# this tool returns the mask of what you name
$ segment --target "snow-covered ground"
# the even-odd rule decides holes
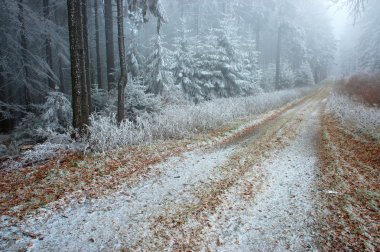
[[[220,251],[298,251],[315,250],[313,238],[313,227],[314,223],[313,214],[313,196],[315,188],[315,179],[317,158],[315,151],[315,138],[317,134],[318,114],[316,110],[312,110],[308,114],[299,136],[284,149],[275,153],[258,167],[253,167],[250,174],[259,169],[264,171],[266,179],[255,199],[249,201],[238,196],[239,185],[231,190],[225,197],[224,203],[212,218],[212,227],[208,232],[213,233],[212,237],[220,242],[219,246],[214,245],[213,249]]]
[[[0,250],[16,251],[22,248],[32,251],[112,251],[126,248],[147,251],[166,249],[171,250],[178,248],[176,237],[170,237],[171,229],[166,233],[170,236],[159,236],[154,226],[158,217],[183,212],[184,206],[201,204],[199,195],[199,191],[225,180],[235,183],[220,194],[221,201],[213,211],[207,209],[202,218],[193,217],[185,219],[184,226],[196,226],[202,230],[193,237],[201,250],[234,251],[281,251],[285,250],[300,251],[314,248],[313,239],[313,195],[316,165],[315,138],[319,122],[318,113],[321,99],[311,97],[258,128],[252,136],[230,145],[192,151],[153,167],[158,172],[132,187],[123,186],[115,193],[99,199],[91,199],[67,207],[64,211],[30,217],[24,223],[13,226],[2,220],[1,232],[4,239],[0,243]],[[231,164],[243,164],[250,160],[255,164],[232,180],[228,180],[229,170]],[[230,160],[240,158],[235,163]],[[187,231],[183,227],[179,232]],[[235,172],[230,176],[237,176]]]

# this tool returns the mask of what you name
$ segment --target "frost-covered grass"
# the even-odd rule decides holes
[[[380,109],[373,107],[368,107],[360,103],[353,101],[346,96],[333,93],[329,98],[327,105],[327,109],[342,123],[350,125],[354,127],[357,133],[366,134],[376,139],[380,139]]]
[[[42,143],[32,146],[31,150],[20,152],[21,142],[17,138],[14,142],[15,155],[9,155],[8,159],[0,165],[4,169],[15,169],[29,165],[38,164],[42,161],[59,156],[64,151],[86,151],[90,149],[96,152],[102,152],[127,146],[150,142],[155,140],[176,139],[182,139],[208,130],[220,128],[237,119],[251,115],[259,114],[277,108],[306,94],[309,89],[291,89],[246,97],[217,99],[195,105],[187,103],[183,104],[172,103],[154,112],[137,114],[133,121],[127,120],[118,126],[115,114],[100,113],[91,115],[90,134],[89,139],[83,139],[75,142],[70,136],[70,127],[66,130],[59,127],[60,123],[56,121],[62,117],[54,113],[42,113],[42,117],[37,117],[24,123],[21,132],[29,132],[28,136],[33,135],[46,140]],[[60,112],[64,106],[55,104],[46,108],[56,107]],[[61,120],[67,124],[69,120],[65,117]],[[37,127],[36,121],[42,122],[42,126]],[[25,133],[19,136],[23,138]],[[63,99],[54,99],[59,101]]]
[[[307,89],[292,89],[268,93],[263,93],[255,96],[235,98],[229,98],[217,99],[195,105],[170,105],[155,113],[141,115],[136,118],[136,122],[125,121],[120,127],[116,122],[115,116],[93,115],[91,118],[90,135],[89,144],[93,150],[101,152],[130,145],[153,141],[159,139],[166,139],[173,138],[178,139],[188,137],[194,134],[220,127],[236,119],[246,116],[262,113],[277,108],[306,94]]]

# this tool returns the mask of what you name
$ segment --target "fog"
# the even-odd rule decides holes
[[[380,0],[0,0],[0,251],[334,251],[380,251],[380,186]]]
[[[82,90],[78,105],[84,99],[89,108],[86,116],[96,111],[105,111],[110,100],[104,97],[113,92],[121,79],[126,80],[123,98],[114,97],[113,102],[119,101],[126,104],[114,104],[124,116],[132,119],[142,112],[155,111],[159,106],[153,100],[167,99],[169,103],[188,103],[197,104],[220,98],[245,97],[267,92],[304,87],[311,87],[332,76],[347,76],[359,72],[373,72],[379,69],[378,1],[343,0],[339,1],[261,0],[241,0],[237,1],[215,0],[166,0],[116,1],[97,1],[69,1],[47,0],[43,2],[25,1],[5,1],[1,6],[0,81],[3,123],[5,129],[13,129],[31,108],[30,105],[43,104],[48,99],[49,93],[57,91],[70,99]],[[73,67],[72,60],[76,58],[75,53],[83,49],[83,67]],[[73,15],[68,11],[68,4],[77,4]],[[75,37],[77,27],[83,40]],[[120,44],[119,37],[126,37]],[[75,12],[80,7],[82,13]],[[85,100],[84,93],[89,94]]]

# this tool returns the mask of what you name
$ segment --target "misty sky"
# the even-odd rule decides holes
[[[350,22],[351,22],[350,18],[346,10],[340,6],[337,6],[331,3],[330,1],[326,0],[322,0],[328,10],[329,15],[331,19],[331,23],[333,27],[334,31],[333,31],[337,40],[340,40],[341,37],[349,21]]]

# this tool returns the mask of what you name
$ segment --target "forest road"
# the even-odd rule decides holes
[[[16,251],[22,247],[30,251],[216,251],[299,251],[315,250],[315,222],[313,210],[316,202],[317,150],[316,146],[320,120],[319,118],[328,90],[324,88],[317,91],[283,110],[278,114],[260,124],[249,136],[231,143],[189,152],[179,157],[174,157],[152,168],[159,170],[156,176],[151,176],[132,187],[124,186],[117,192],[99,199],[90,199],[84,202],[67,207],[63,212],[31,217],[19,227],[25,233],[39,234],[34,239],[27,235],[7,247],[7,251]]]

